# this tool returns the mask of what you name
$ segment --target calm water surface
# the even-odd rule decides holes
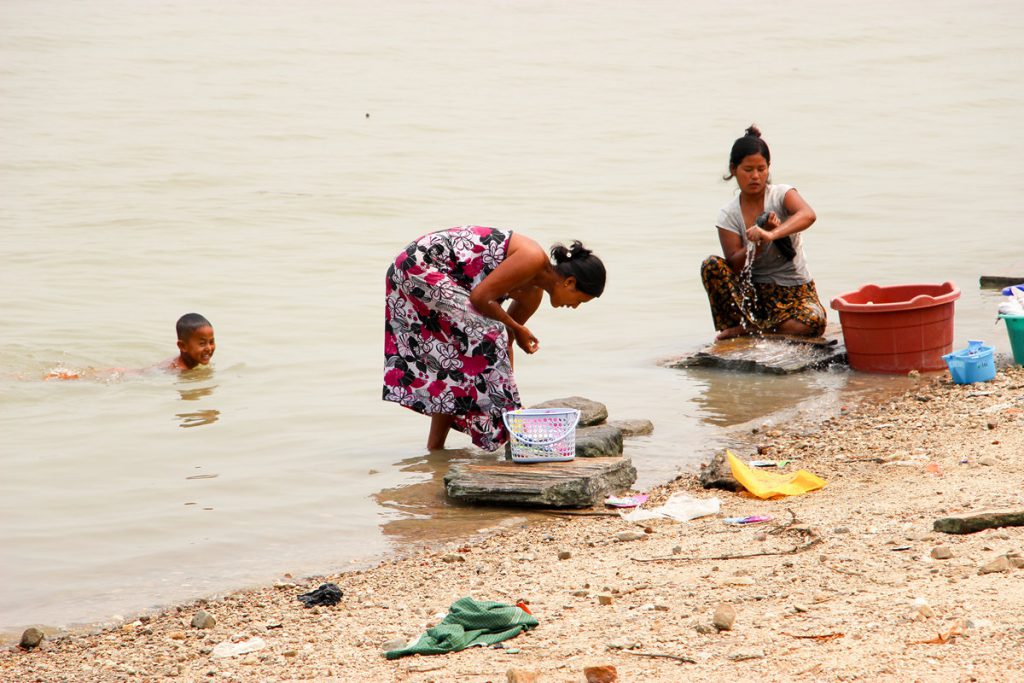
[[[687,8],[678,3],[416,2],[167,2],[7,0],[0,13],[0,630],[90,622],[278,577],[356,567],[407,543],[490,527],[511,513],[448,508],[439,487],[448,460],[467,453],[425,454],[426,419],[380,400],[383,275],[387,262],[406,242],[429,230],[469,223],[516,228],[544,243],[581,238],[604,258],[611,273],[606,296],[573,312],[542,308],[531,327],[543,343],[540,354],[518,360],[517,379],[526,403],[577,393],[606,402],[614,418],[652,418],[657,432],[629,444],[644,487],[695,466],[722,444],[724,427],[890,380],[834,372],[782,379],[664,370],[655,361],[698,348],[711,337],[711,320],[696,270],[703,257],[719,248],[713,218],[734,190],[721,179],[731,141],[755,120],[774,151],[774,179],[796,185],[820,216],[806,240],[810,265],[824,300],[867,283],[956,281],[965,291],[957,306],[957,343],[982,337],[1007,352],[1006,332],[992,323],[996,297],[977,290],[977,276],[1021,259],[1020,204],[1024,9],[1016,2],[705,3]],[[219,342],[214,367],[187,376],[115,374],[102,380],[39,381],[51,369],[141,369],[174,354],[173,321],[193,309],[213,321]]]

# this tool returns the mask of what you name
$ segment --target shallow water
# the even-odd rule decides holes
[[[650,417],[657,431],[628,445],[645,487],[704,460],[723,442],[724,427],[762,418],[773,411],[899,380],[835,372],[783,378],[665,370],[656,360],[698,348],[713,335],[697,266],[719,246],[712,221],[733,190],[721,179],[731,141],[755,120],[774,151],[773,176],[798,188],[820,216],[804,243],[824,300],[865,283],[956,281],[965,291],[957,306],[957,343],[981,337],[1008,351],[1006,332],[993,324],[996,298],[976,288],[978,276],[1022,255],[1010,238],[1019,209],[1023,11],[1017,3],[858,3],[845,7],[739,2],[683,7],[668,1],[636,7],[538,3],[300,3],[284,12],[277,3],[12,2],[0,5],[0,465],[0,629],[92,621],[278,577],[357,566],[406,543],[493,525],[509,513],[446,507],[438,485],[449,454],[425,454],[426,419],[380,400],[383,276],[389,258],[423,231],[467,223],[513,227],[543,242],[581,238],[604,258],[611,273],[606,296],[573,312],[541,309],[532,328],[543,345],[536,356],[517,358],[517,380],[526,403],[577,393],[607,402],[613,418]],[[173,321],[193,309],[212,320],[219,344],[213,370],[185,376],[106,374],[110,368],[144,369],[174,353]],[[100,380],[39,381],[56,368],[102,370]]]

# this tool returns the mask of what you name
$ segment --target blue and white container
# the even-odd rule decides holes
[[[580,410],[568,408],[550,408],[546,409],[522,409],[505,412],[502,417],[508,431],[511,456],[512,462],[525,463],[569,461],[575,459],[575,431],[581,415]]]
[[[968,340],[968,347],[942,356],[948,366],[953,382],[957,384],[970,384],[978,382],[984,382],[992,380],[996,374],[993,347],[985,345],[981,340]]]

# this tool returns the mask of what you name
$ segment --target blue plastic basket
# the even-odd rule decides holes
[[[957,384],[967,384],[990,381],[995,377],[996,373],[994,359],[993,347],[985,345],[982,341],[970,340],[967,348],[950,353],[942,356],[948,367],[953,381]]]

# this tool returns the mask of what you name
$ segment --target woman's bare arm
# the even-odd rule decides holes
[[[527,284],[549,264],[548,256],[537,243],[521,235],[514,234],[510,240],[508,255],[503,262],[470,292],[470,302],[480,313],[505,325],[512,331],[519,346],[529,353],[535,352],[539,347],[539,342],[523,324],[511,316],[499,303],[498,299]]]
[[[789,189],[783,199],[783,204],[789,216],[785,221],[780,221],[775,212],[771,212],[766,226],[768,230],[753,226],[747,230],[748,239],[757,242],[764,242],[773,241],[808,229],[816,220],[816,213],[799,194],[796,189]]]
[[[513,236],[513,240],[517,237],[523,238],[514,249],[510,243],[510,252],[503,262],[472,290],[469,297],[473,307],[482,314],[514,329],[522,324],[514,319],[499,304],[498,299],[507,295],[512,291],[525,285],[549,263],[547,255],[535,242],[521,236]]]
[[[521,325],[525,325],[528,320],[539,307],[543,297],[543,291],[539,288],[530,288],[525,295],[519,296],[513,299],[508,309],[508,313],[510,317]],[[515,330],[509,328],[509,353],[510,361],[513,361],[513,352],[512,341],[516,339],[516,335]]]
[[[724,257],[731,270],[736,274],[739,274],[745,264],[746,256],[746,250],[739,234],[722,228],[718,228],[720,242],[722,247]]]

